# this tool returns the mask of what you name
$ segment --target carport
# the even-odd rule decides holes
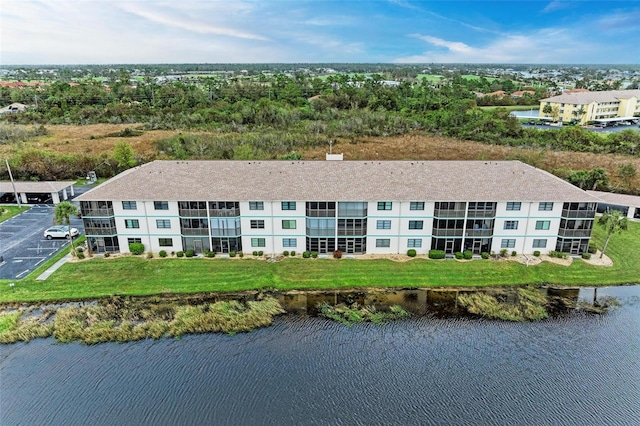
[[[17,203],[15,199],[14,188],[19,197],[22,204],[57,204],[74,196],[74,181],[44,181],[40,182],[22,181],[15,181],[13,185],[10,181],[0,181],[0,203],[13,204]]]

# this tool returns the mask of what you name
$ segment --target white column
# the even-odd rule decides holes
[[[64,188],[62,192],[63,192],[63,200],[68,200],[68,196],[66,188]],[[57,193],[56,194],[57,196]]]
[[[59,194],[57,192],[53,192],[52,195],[52,200],[54,205],[57,204],[61,203],[60,202]],[[66,200],[66,196],[64,199]]]
[[[19,193],[20,198],[23,204],[28,204],[28,202],[27,198],[26,193]]]

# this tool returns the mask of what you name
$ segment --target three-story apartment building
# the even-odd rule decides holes
[[[126,171],[79,197],[87,238],[94,252],[129,251],[129,243],[140,242],[150,252],[191,250],[198,253],[209,250],[219,253],[263,251],[269,253],[313,251],[326,254],[338,249],[348,254],[376,253],[381,254],[405,253],[409,248],[423,254],[435,248],[451,253],[467,250],[477,254],[505,249],[522,253],[561,251],[579,255],[587,250],[596,208],[596,198],[548,173],[517,161],[492,162],[472,161],[157,161]]]

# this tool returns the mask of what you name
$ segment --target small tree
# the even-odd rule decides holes
[[[136,165],[135,154],[133,148],[127,142],[121,141],[116,144],[112,156],[115,161],[116,161],[119,168],[124,168],[124,169],[132,167]]]
[[[548,104],[544,106],[542,111],[545,115],[547,118],[553,111],[552,106]]]
[[[607,236],[601,252],[600,259],[604,255],[605,251],[610,239],[611,235],[615,233],[620,233],[624,230],[627,230],[628,222],[627,218],[623,212],[614,209],[608,212],[603,213],[603,215],[599,218],[598,223],[607,233]]]
[[[70,215],[78,215],[78,210],[75,205],[68,201],[63,201],[56,205],[54,212],[54,219],[57,224],[62,224],[67,225],[69,233],[68,237],[70,241],[71,248],[74,256],[78,256],[77,255],[75,248],[73,244],[73,237],[71,236]]]

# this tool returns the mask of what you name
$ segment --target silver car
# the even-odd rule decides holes
[[[49,240],[53,238],[69,238],[69,234],[73,237],[77,237],[79,235],[79,231],[75,228],[71,228],[70,232],[68,226],[55,226],[49,228],[44,231],[44,237]]]

